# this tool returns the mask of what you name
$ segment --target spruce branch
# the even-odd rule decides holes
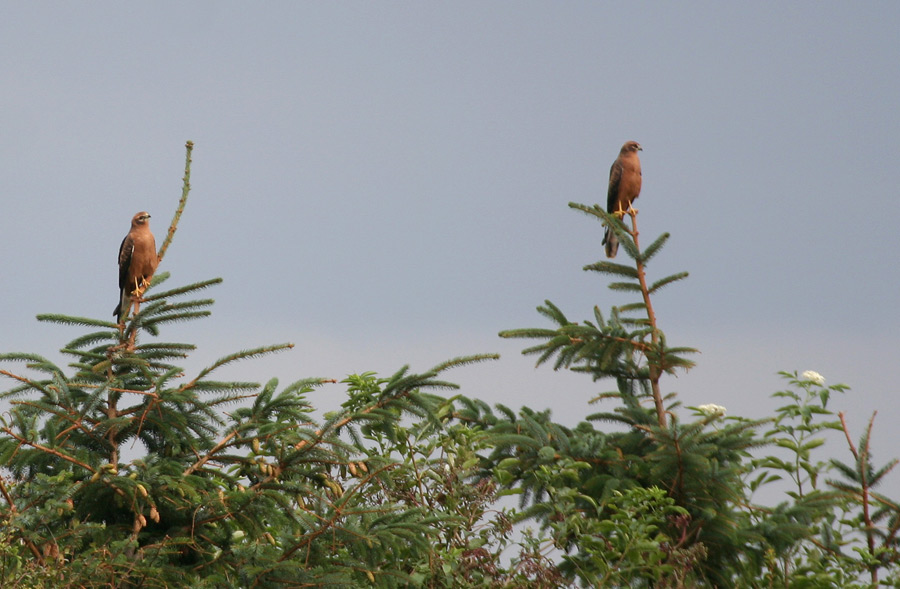
[[[612,308],[608,322],[595,306],[594,313],[595,324],[587,320],[581,325],[568,321],[560,310],[549,302],[538,308],[538,312],[557,324],[556,329],[522,329],[502,331],[499,335],[505,338],[528,338],[544,340],[540,344],[524,349],[523,355],[539,354],[538,366],[556,356],[554,369],[567,368],[574,371],[591,373],[595,380],[605,377],[617,378],[623,400],[626,395],[623,387],[632,389],[637,380],[650,386],[642,387],[644,395],[653,399],[658,426],[666,427],[667,413],[659,383],[662,374],[673,373],[679,368],[687,370],[695,364],[681,355],[697,351],[690,348],[668,348],[658,323],[650,296],[663,288],[688,276],[686,272],[674,274],[649,283],[646,269],[647,261],[660,251],[669,238],[669,233],[663,234],[642,251],[637,221],[637,211],[631,207],[627,212],[631,219],[630,228],[616,214],[610,213],[598,205],[589,206],[570,202],[569,207],[595,218],[617,235],[620,246],[635,263],[627,265],[608,260],[603,260],[584,266],[583,270],[597,272],[613,278],[607,287],[614,291],[640,295],[638,301]]]
[[[239,434],[238,430],[234,429],[220,440],[220,441],[201,458],[182,473],[185,477],[189,476],[204,465],[220,451],[224,448],[228,446],[233,438]]]
[[[37,320],[42,322],[55,323],[72,326],[101,327],[106,327],[110,326],[111,322],[106,320],[101,320],[89,318],[75,317],[66,315],[49,313],[45,313],[36,315]]]
[[[607,261],[599,261],[595,263],[587,265],[582,268],[586,271],[594,271],[600,273],[625,277],[633,279],[637,279],[637,272],[634,267]]]
[[[0,431],[2,431],[20,443],[20,445],[25,445],[54,456],[83,468],[89,472],[96,474],[97,470],[85,463],[77,459],[57,450],[26,439],[13,431],[8,427],[3,427]]]
[[[182,294],[199,290],[205,289],[223,282],[223,278],[215,278],[175,288],[148,296],[144,297],[144,301],[152,301],[171,297]],[[169,273],[165,273],[166,277]]]
[[[652,294],[664,287],[674,282],[679,281],[688,277],[688,272],[682,272],[680,273],[674,274],[663,278],[653,283],[649,288],[649,293]]]
[[[28,386],[25,387],[13,389],[0,394],[0,398],[3,398],[23,393],[30,389],[36,390],[48,395],[50,394],[45,385],[22,376],[17,375],[8,371],[0,369],[0,374],[18,381]]]
[[[43,403],[39,403],[24,401],[18,401],[11,403],[14,405],[30,407],[47,412],[73,424],[56,435],[56,441],[60,440],[70,432],[77,429],[82,431],[87,437],[93,437],[92,431],[83,424],[84,415],[73,415],[58,407],[48,407]]]
[[[871,433],[877,411],[872,414],[858,448],[852,441],[844,413],[840,411],[838,415],[850,450],[855,460],[855,470],[836,461],[831,462],[837,466],[842,466],[846,476],[858,485],[854,492],[859,496],[862,509],[862,517],[867,548],[870,555],[876,555],[876,531],[875,522],[872,515],[872,486],[877,482],[877,478],[870,480],[872,472],[870,445]],[[878,564],[868,565],[873,586],[878,585]],[[882,470],[881,475],[885,475],[890,468]],[[831,484],[839,488],[844,485]]]
[[[650,291],[647,284],[645,266],[640,254],[639,239],[639,233],[637,223],[637,213],[633,208],[628,211],[632,221],[631,234],[636,252],[635,259],[640,288],[651,329],[651,340],[654,347],[659,344],[660,336],[655,314],[650,297]],[[649,372],[652,394],[660,427],[666,427],[667,419],[659,384],[661,369],[658,364],[649,363]]]
[[[490,353],[485,354],[478,354],[467,356],[457,357],[438,364],[429,371],[431,373],[437,374],[447,369],[456,367],[479,363],[489,360],[496,360],[500,358],[500,354]]]
[[[185,145],[186,151],[185,166],[182,195],[175,213],[168,230],[167,235],[158,253],[159,262],[161,263],[177,229],[177,226],[186,204],[190,190],[190,183],[191,157],[194,144],[192,141],[187,141]]]
[[[101,331],[84,335],[77,338],[68,343],[61,351],[61,353],[75,355],[75,356],[88,355],[91,354],[80,349],[82,348],[103,342],[113,342],[113,346],[118,341],[117,337],[108,331]],[[98,351],[94,354],[105,357],[104,353]]]
[[[269,354],[293,348],[294,343],[285,343],[270,346],[266,346],[237,352],[221,358],[209,366],[201,370],[199,374],[190,382],[180,387],[181,391],[189,389],[208,375],[217,369],[237,361]]]
[[[643,250],[642,257],[643,261],[646,262],[650,260],[654,255],[660,251],[667,241],[670,236],[670,233],[664,233],[647,247]]]

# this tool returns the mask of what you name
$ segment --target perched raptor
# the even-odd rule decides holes
[[[132,218],[130,231],[122,241],[118,255],[120,300],[114,311],[118,323],[122,322],[123,317],[127,315],[133,301],[132,297],[140,299],[149,283],[159,263],[154,236],[150,230],[149,223],[150,215],[146,212],[139,212]]]
[[[641,145],[634,141],[628,141],[623,145],[617,158],[611,166],[610,173],[608,191],[607,211],[622,218],[630,208],[637,213],[636,209],[632,209],[632,203],[640,194],[642,181],[641,166],[637,152],[642,150]],[[607,257],[615,258],[618,247],[618,240],[614,232],[608,226],[603,240]]]

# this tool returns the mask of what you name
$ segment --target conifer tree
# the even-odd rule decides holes
[[[616,233],[633,266],[602,260],[583,269],[614,277],[610,290],[636,294],[636,302],[613,307],[606,317],[596,306],[591,320],[574,323],[550,300],[537,309],[556,326],[503,331],[501,337],[540,340],[522,353],[538,356],[538,365],[552,361],[554,368],[586,373],[596,381],[613,379],[617,389],[597,396],[593,402],[618,402],[614,410],[595,413],[572,429],[553,422],[549,410],[495,408],[470,402],[458,417],[484,430],[492,451],[484,456],[483,471],[495,477],[508,493],[519,494],[524,509],[516,520],[536,519],[563,556],[558,570],[566,577],[587,586],[622,587],[848,587],[899,586],[900,511],[896,502],[873,490],[897,463],[894,459],[877,470],[871,463],[868,429],[858,445],[853,444],[842,414],[838,422],[826,407],[831,394],[845,392],[845,385],[824,386],[822,376],[782,373],[796,389],[775,393],[788,401],[772,419],[756,420],[725,416],[725,408],[714,404],[692,408],[694,420],[683,421],[675,393],[663,394],[660,377],[694,365],[685,355],[696,350],[670,347],[653,311],[652,298],[661,288],[688,277],[682,272],[650,282],[646,263],[659,253],[669,236],[665,233],[644,249],[640,247],[636,212],[630,211],[631,228],[599,206],[569,205],[599,220]],[[828,429],[844,431],[854,462],[813,460],[812,453],[826,442],[819,434]],[[798,486],[775,508],[753,504],[753,493],[786,478]],[[787,459],[774,455],[757,457],[752,453],[767,446],[788,451]],[[818,485],[832,469],[844,477]],[[611,431],[596,429],[595,422],[614,426]]]
[[[308,397],[318,388],[339,386],[334,379],[303,378],[290,383],[219,380],[221,368],[293,348],[291,343],[250,347],[225,356],[189,376],[181,365],[196,345],[162,338],[173,322],[209,321],[213,300],[200,295],[221,282],[218,277],[169,288],[170,274],[160,271],[124,326],[106,320],[44,313],[37,318],[83,331],[60,350],[70,363],[61,367],[38,353],[0,353],[0,375],[11,385],[0,396],[12,406],[0,419],[0,587],[405,587],[494,589],[575,587],[900,587],[900,504],[882,491],[896,459],[876,468],[870,448],[872,421],[857,444],[843,415],[827,407],[832,394],[846,392],[845,385],[826,385],[818,373],[783,373],[790,386],[774,396],[787,402],[767,421],[728,416],[720,405],[683,408],[674,393],[665,393],[666,376],[691,367],[691,348],[669,346],[651,304],[661,288],[688,277],[685,272],[650,281],[646,266],[668,241],[666,233],[642,249],[634,211],[630,227],[598,206],[569,205],[609,226],[634,265],[600,261],[584,268],[613,278],[610,289],[634,295],[636,300],[574,323],[550,300],[537,309],[554,326],[503,331],[501,337],[539,340],[523,353],[615,386],[592,401],[616,404],[571,428],[554,422],[550,409],[511,408],[461,396],[443,374],[449,369],[497,357],[489,354],[458,357],[417,375],[406,366],[384,379],[365,371],[344,379],[347,398],[340,408],[318,419]],[[188,143],[182,196],[158,256],[164,258],[188,199],[192,143]],[[820,459],[827,430],[843,433],[852,460]],[[786,500],[771,508],[753,503],[754,492],[780,482],[789,484]],[[505,495],[519,495],[519,510],[499,507]],[[516,537],[514,523],[538,522]],[[781,451],[757,457],[761,447]]]
[[[8,475],[0,480],[0,586],[83,587],[146,587],[359,586],[373,583],[379,587],[407,586],[428,559],[442,514],[386,491],[397,487],[395,477],[404,464],[353,443],[367,429],[393,433],[404,414],[438,424],[436,399],[427,390],[453,387],[437,376],[446,368],[486,358],[472,357],[448,362],[422,375],[401,370],[373,395],[352,389],[344,408],[318,423],[306,395],[331,379],[302,379],[281,388],[274,378],[265,383],[219,380],[215,376],[225,366],[290,349],[290,343],[252,347],[224,356],[189,377],[180,365],[196,348],[193,344],[160,339],[166,328],[174,323],[207,319],[214,300],[197,296],[222,281],[216,277],[166,289],[170,275],[159,271],[136,311],[122,328],[108,320],[52,314],[38,315],[38,320],[87,330],[61,348],[70,363],[62,367],[35,353],[0,353],[2,364],[24,364],[25,370],[0,369],[13,386],[0,394],[12,407],[0,420],[0,461]],[[159,257],[168,249],[188,197],[192,143],[188,143],[183,194]]]
[[[692,577],[727,586],[730,574],[742,566],[737,548],[750,539],[749,523],[739,508],[744,502],[741,480],[747,450],[761,443],[755,437],[756,422],[722,423],[718,414],[702,415],[698,421],[683,424],[676,411],[680,404],[673,393],[663,394],[661,377],[694,366],[688,355],[697,351],[688,347],[671,347],[657,320],[651,300],[661,289],[687,277],[686,271],[650,281],[646,264],[661,252],[670,235],[664,233],[644,249],[640,245],[636,211],[630,211],[631,227],[600,207],[572,203],[568,206],[603,222],[615,232],[632,265],[603,260],[584,266],[585,270],[613,277],[610,290],[635,294],[637,301],[613,307],[607,316],[596,306],[591,320],[572,322],[549,300],[537,310],[556,326],[502,331],[501,337],[539,339],[522,353],[538,356],[538,365],[553,360],[554,368],[586,373],[596,381],[613,379],[617,390],[599,395],[594,401],[618,401],[618,408],[591,415],[574,430],[552,423],[549,413],[524,409],[517,415],[503,407],[503,419],[490,428],[506,436],[486,462],[512,488],[522,494],[523,505],[531,505],[524,515],[538,518],[546,526],[563,515],[554,510],[559,501],[545,501],[566,481],[547,477],[544,469],[560,461],[573,464],[578,480],[568,479],[566,486],[575,489],[579,513],[588,513],[595,503],[600,507],[595,516],[601,520],[611,515],[604,506],[632,488],[661,488],[684,513],[669,518],[661,525],[659,542],[667,548],[661,568],[634,574],[646,581],[659,577],[660,570],[668,571],[663,580],[677,584],[690,572]],[[567,551],[584,551],[581,523],[565,529],[557,526],[559,546]],[[584,581],[595,582],[597,573],[586,570],[583,556],[567,557],[569,574],[578,574]],[[594,429],[597,421],[620,427],[608,433]]]

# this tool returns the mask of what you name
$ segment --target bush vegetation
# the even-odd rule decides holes
[[[199,296],[220,281],[214,278],[171,288],[165,272],[156,275],[140,309],[121,327],[108,320],[43,314],[37,320],[69,325],[81,332],[61,349],[70,364],[61,367],[37,353],[0,353],[8,388],[0,394],[11,406],[0,421],[0,587],[538,587],[898,587],[900,507],[879,488],[896,460],[874,465],[870,448],[871,420],[857,438],[835,404],[848,387],[828,384],[817,372],[783,373],[785,389],[774,394],[783,405],[769,419],[753,420],[731,415],[718,405],[684,407],[661,387],[666,376],[692,367],[692,348],[670,346],[651,305],[660,289],[687,278],[687,272],[650,280],[646,265],[664,249],[667,233],[642,248],[635,213],[624,223],[598,206],[571,204],[572,208],[614,228],[630,264],[602,260],[584,268],[611,278],[609,288],[634,294],[634,301],[575,323],[549,300],[537,308],[549,326],[500,332],[501,337],[528,339],[536,361],[609,383],[612,390],[594,400],[606,406],[572,427],[554,422],[549,408],[495,406],[461,395],[446,375],[454,367],[492,359],[489,355],[455,358],[418,374],[405,366],[386,378],[366,371],[345,378],[346,399],[340,409],[318,419],[306,396],[324,381],[304,378],[287,384],[217,380],[220,368],[292,347],[288,343],[238,351],[187,377],[179,364],[195,350],[194,343],[166,342],[160,336],[174,322],[207,320],[213,300]],[[168,246],[189,192],[190,143],[184,191],[161,255]],[[754,499],[762,488],[777,489],[782,501],[765,506]],[[825,450],[826,432],[841,431],[847,448]]]

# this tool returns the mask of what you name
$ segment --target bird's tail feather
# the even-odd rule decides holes
[[[120,296],[120,301],[114,309],[113,313],[116,317],[117,323],[121,323],[123,315],[126,313],[126,306],[130,301],[127,295],[123,289]]]
[[[617,237],[614,232],[607,228],[602,243],[605,247],[605,251],[608,258],[614,258],[617,253],[619,243]]]

